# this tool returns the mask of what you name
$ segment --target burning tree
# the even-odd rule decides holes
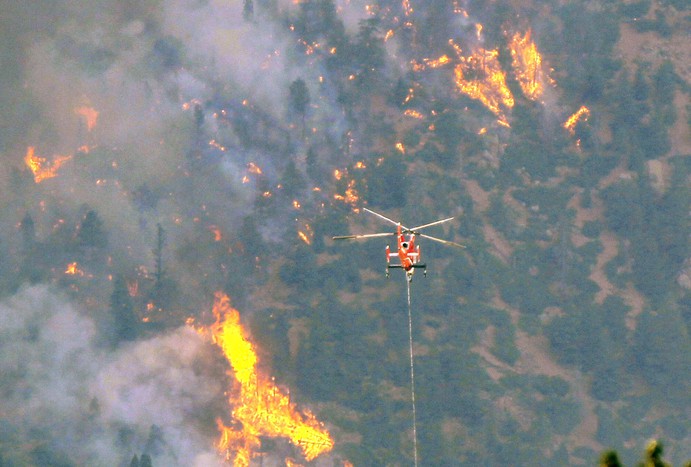
[[[334,443],[329,434],[310,411],[298,411],[287,395],[284,395],[274,382],[257,370],[258,361],[254,347],[240,323],[240,317],[238,311],[231,307],[229,297],[221,292],[216,292],[213,310],[217,320],[209,329],[213,340],[221,349],[232,368],[236,384],[235,388],[229,392],[229,402],[232,408],[232,419],[239,423],[234,427],[225,426],[221,419],[216,420],[221,434],[217,445],[220,452],[225,453],[235,466],[248,466],[254,453],[261,449],[261,436],[286,437],[301,450],[306,460],[310,461],[332,449]]]

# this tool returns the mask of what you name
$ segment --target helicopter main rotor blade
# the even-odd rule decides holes
[[[363,210],[376,216],[392,224],[397,226],[400,225],[404,230],[408,230],[407,228],[398,222],[395,221],[389,218],[371,210],[363,207]]]
[[[440,220],[430,223],[415,227],[409,229],[410,232],[415,233],[422,229],[436,225],[447,222],[455,218],[453,217],[452,217]]]
[[[396,234],[392,232],[385,233],[366,234],[360,235],[355,235],[335,236],[331,238],[334,240],[346,240],[357,239],[372,238],[389,236],[393,236]]]
[[[458,247],[461,248],[466,248],[466,246],[458,243],[446,240],[440,239],[439,238],[423,234],[417,234],[422,237],[445,245]]]

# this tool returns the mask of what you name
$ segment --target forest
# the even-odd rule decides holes
[[[257,368],[298,406],[308,408],[333,437],[333,451],[309,461],[296,443],[264,438],[248,465],[414,465],[441,465],[687,465],[691,460],[691,338],[691,257],[689,245],[691,197],[691,48],[687,42],[691,9],[683,0],[600,1],[464,1],[204,0],[0,1],[0,107],[0,395],[0,466],[143,465],[225,465],[214,449],[218,415],[233,426],[225,394],[237,389],[218,352],[191,329],[210,325],[215,292],[227,294],[258,354]],[[405,278],[396,270],[385,278],[385,239],[334,243],[332,236],[386,231],[390,227],[362,210],[366,207],[411,226],[454,216],[453,220],[424,232],[466,245],[462,251],[419,238],[428,271],[410,283],[413,345],[409,341]],[[413,429],[409,343],[414,349],[416,420]]]

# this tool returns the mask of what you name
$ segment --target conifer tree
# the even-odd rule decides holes
[[[110,306],[113,319],[113,343],[117,344],[121,341],[130,341],[136,339],[138,332],[138,320],[129,293],[125,279],[122,275],[119,274],[114,277],[114,288],[111,297]]]

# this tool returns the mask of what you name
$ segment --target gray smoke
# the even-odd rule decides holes
[[[14,449],[0,452],[4,460],[19,465],[45,465],[49,462],[83,465],[127,465],[134,454],[149,453],[157,465],[213,465],[220,462],[213,449],[216,432],[215,417],[227,410],[223,395],[225,379],[212,345],[189,328],[181,328],[161,336],[131,344],[112,351],[98,347],[94,342],[96,335],[94,322],[63,297],[46,286],[35,286],[24,289],[0,305],[0,410],[3,426],[0,436],[0,446],[11,445]]]

